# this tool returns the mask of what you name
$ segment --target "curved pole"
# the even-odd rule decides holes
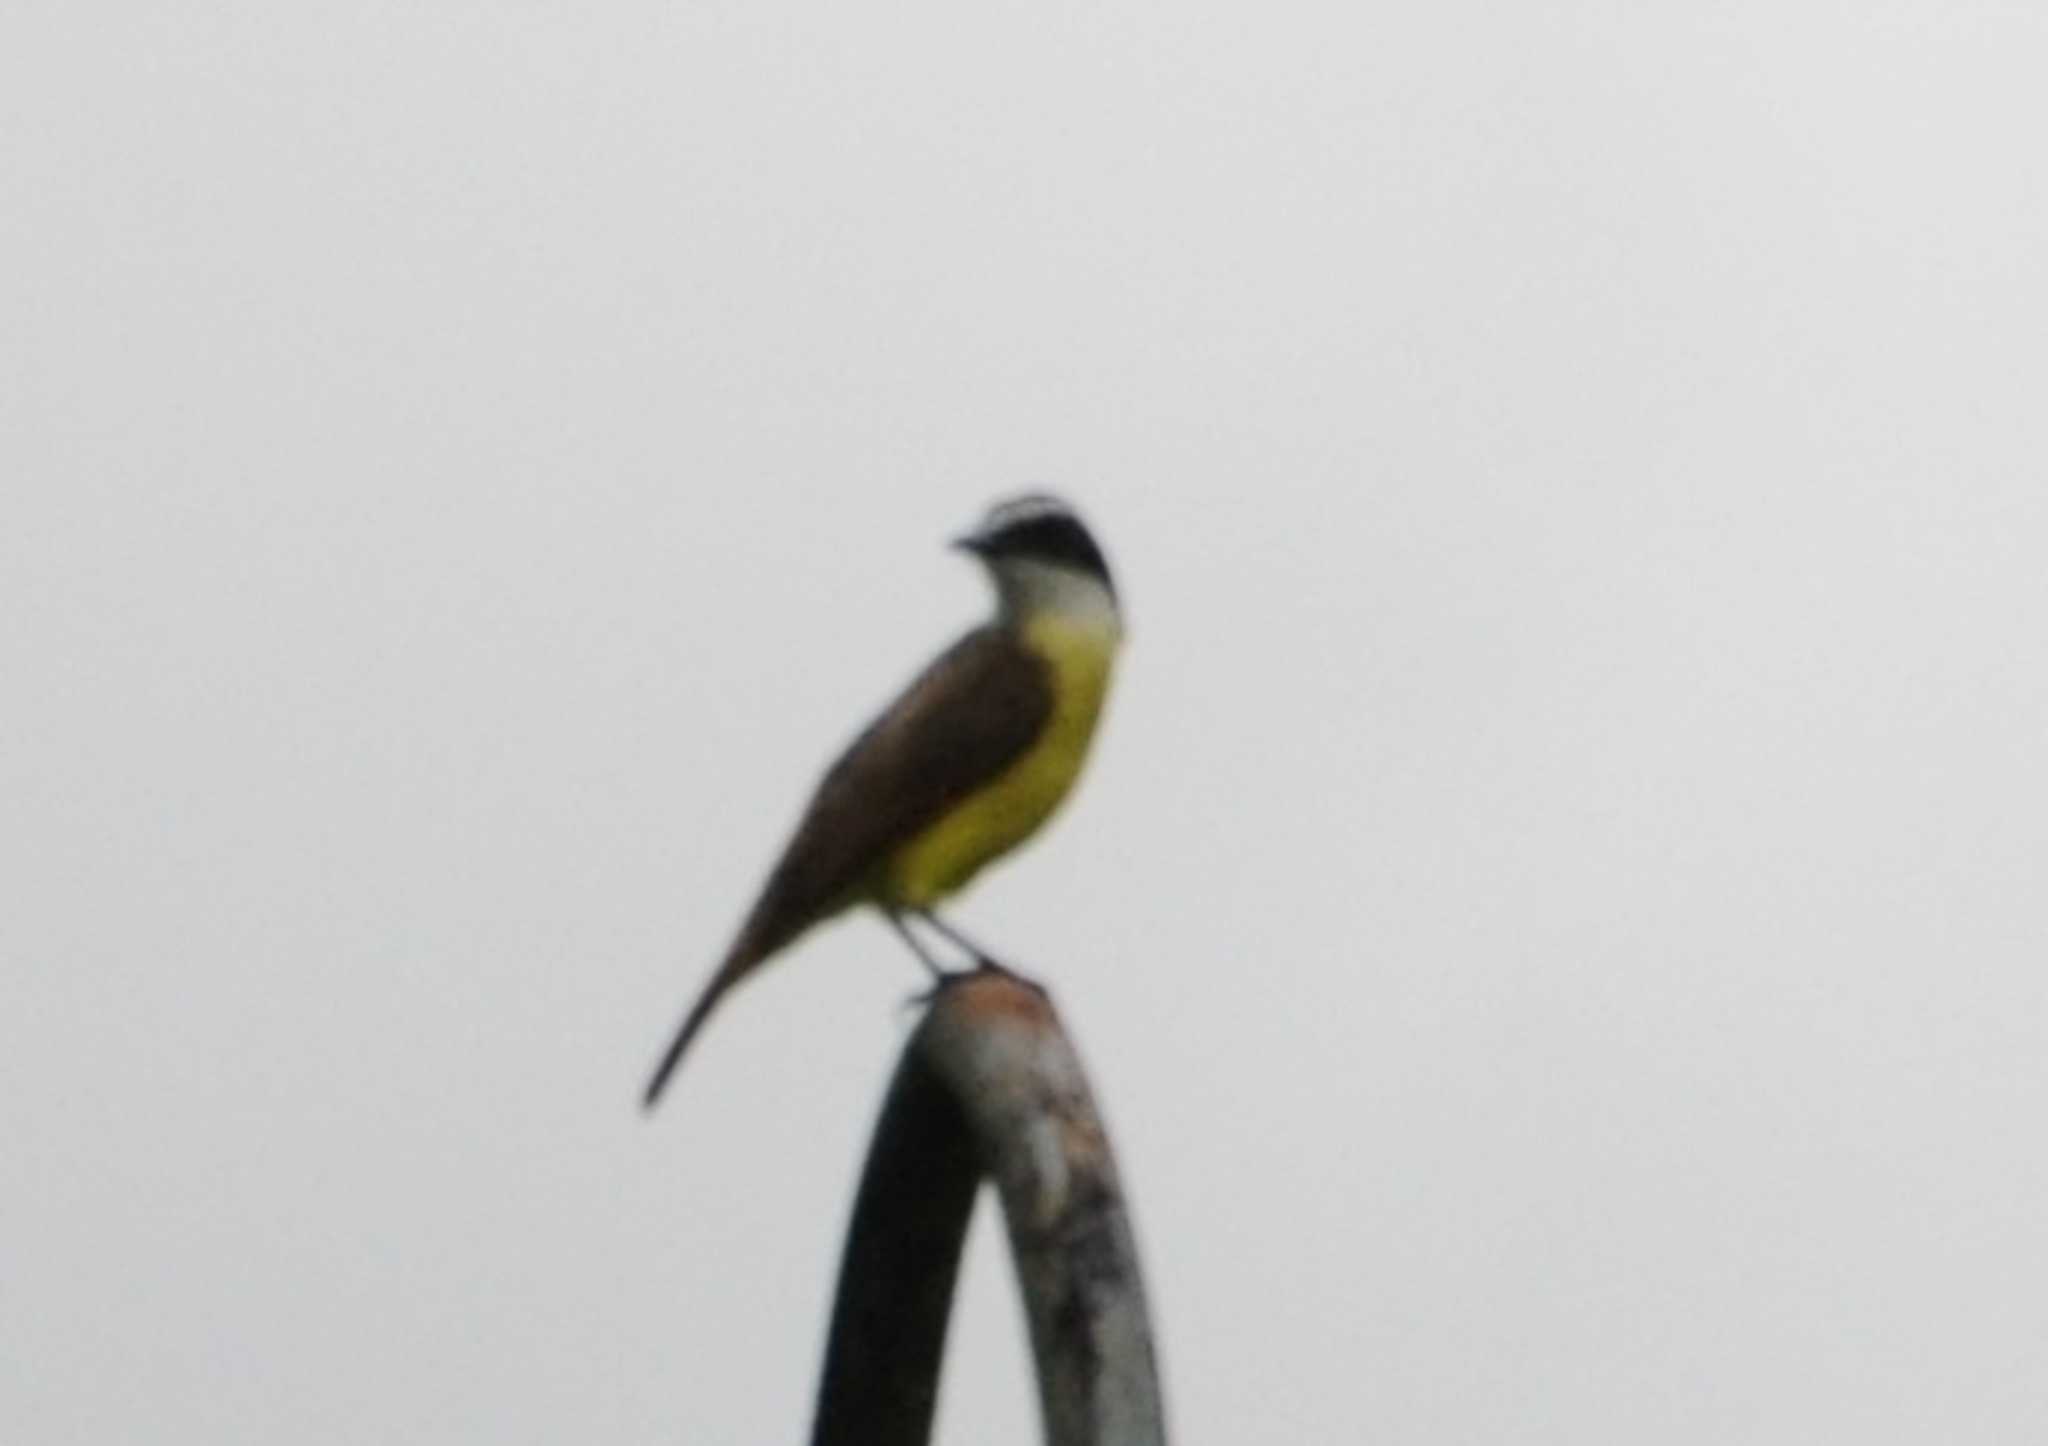
[[[1047,1446],[1165,1446],[1163,1411],[1155,1356],[1127,1213],[1108,1141],[1079,1062],[1044,991],[1004,970],[986,969],[948,977],[904,1051],[879,1122],[857,1199],[826,1354],[812,1446],[923,1446],[928,1440],[951,1297],[976,1186],[985,1172],[998,1186],[1030,1327]]]

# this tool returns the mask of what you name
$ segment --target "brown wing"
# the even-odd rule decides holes
[[[855,740],[829,769],[733,946],[685,1021],[647,1089],[646,1104],[652,1106],[687,1045],[719,999],[738,980],[821,918],[856,899],[889,854],[1023,753],[1042,728],[1052,707],[1051,681],[1042,662],[1007,632],[990,625],[970,632],[939,657]]]

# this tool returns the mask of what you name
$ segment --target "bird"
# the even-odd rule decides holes
[[[907,924],[916,917],[984,967],[999,967],[990,954],[935,913],[985,867],[1033,836],[1068,796],[1087,761],[1124,633],[1121,605],[1104,553],[1073,507],[1055,495],[1037,492],[998,501],[953,545],[980,561],[994,587],[995,612],[934,659],[852,742],[827,770],[730,946],[679,1027],[645,1090],[643,1108],[651,1111],[698,1031],[731,989],[817,924],[857,905],[872,905],[941,983],[947,976]]]

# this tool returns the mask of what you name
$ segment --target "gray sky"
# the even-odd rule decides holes
[[[1025,6],[18,4],[0,16],[0,472],[0,798],[0,1437],[12,1442],[758,1442],[802,1439],[852,1182],[919,976],[871,919],[834,925],[733,998],[650,1122],[635,1095],[826,759],[985,600],[939,542],[999,492],[1050,484],[1079,500],[1109,545],[1133,613],[1130,645],[1091,775],[1047,840],[982,882],[957,916],[1052,981],[1110,1114],[1136,1208],[1180,1442],[2012,1442],[2048,1438],[2048,901],[2048,668],[2046,18],[2031,4]],[[941,1406],[947,1443],[1028,1443],[1037,1430],[1008,1265],[980,1222]]]

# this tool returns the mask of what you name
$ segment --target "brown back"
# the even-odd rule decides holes
[[[652,1106],[688,1044],[723,994],[746,974],[823,917],[861,898],[890,854],[1024,753],[1042,729],[1052,709],[1052,683],[1045,665],[1013,635],[991,624],[971,631],[940,656],[852,743],[826,773],[733,945],[681,1027],[648,1087],[645,1104]]]
[[[823,778],[741,934],[761,958],[781,947],[810,923],[858,898],[888,855],[1025,753],[1044,725],[1052,707],[1051,681],[1046,666],[1011,634],[993,625],[971,631],[933,662],[884,713],[854,740]]]

